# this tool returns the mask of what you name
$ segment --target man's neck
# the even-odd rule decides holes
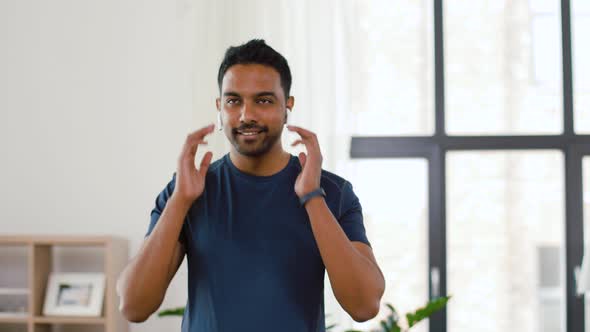
[[[263,155],[255,157],[251,157],[243,155],[238,152],[232,146],[230,153],[230,158],[233,164],[241,171],[247,174],[258,176],[270,176],[276,174],[288,165],[291,155],[285,151],[280,147],[274,151],[272,150]]]

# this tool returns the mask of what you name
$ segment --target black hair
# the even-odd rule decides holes
[[[259,64],[269,66],[273,68],[279,73],[283,90],[286,98],[290,97],[290,91],[292,79],[290,69],[287,61],[282,55],[266,44],[263,39],[253,39],[239,46],[234,46],[230,47],[226,50],[225,55],[219,69],[218,76],[218,83],[219,89],[221,92],[222,81],[226,72],[231,66],[239,64]]]

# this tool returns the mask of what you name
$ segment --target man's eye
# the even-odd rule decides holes
[[[260,99],[259,98],[258,103],[265,104],[271,104],[272,102],[272,100],[268,99]]]
[[[239,99],[235,99],[236,98],[232,99],[228,99],[227,98],[226,103],[232,105],[230,104],[235,104],[239,102]]]

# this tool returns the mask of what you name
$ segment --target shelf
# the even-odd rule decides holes
[[[49,324],[79,324],[96,325],[105,324],[105,317],[94,317],[60,316],[37,316],[33,318],[34,323]]]
[[[2,313],[4,312],[0,313],[0,323],[26,323],[28,320],[28,313]]]
[[[8,235],[0,235],[0,243],[3,245],[25,245],[29,244],[42,245],[72,245],[76,246],[81,245],[85,246],[90,245],[90,246],[94,245],[101,246],[110,242],[123,240],[122,238],[111,236],[72,236],[68,235],[58,236],[46,236],[42,235],[30,236]]]
[[[0,295],[28,295],[29,293],[29,289],[27,288],[1,288],[0,286]]]
[[[23,332],[49,332],[63,329],[68,331],[109,332],[129,332],[129,324],[118,310],[120,300],[116,293],[115,287],[118,276],[128,263],[128,241],[117,236],[61,235],[0,235],[0,308],[15,311],[0,313],[0,332],[7,330]],[[102,308],[102,316],[67,316],[57,315],[49,316],[43,315],[44,304],[50,275],[54,273],[87,273],[94,272],[105,274],[105,287]],[[23,302],[27,311],[16,309],[18,300]]]

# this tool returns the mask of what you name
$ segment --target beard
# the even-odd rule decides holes
[[[282,127],[276,132],[271,131],[268,127],[264,126],[253,125],[247,124],[231,130],[231,134],[229,137],[231,143],[239,154],[249,157],[258,157],[268,153],[281,138],[282,131]],[[251,139],[246,136],[244,136],[239,132],[246,129],[251,130],[259,130],[260,132],[255,138]]]

